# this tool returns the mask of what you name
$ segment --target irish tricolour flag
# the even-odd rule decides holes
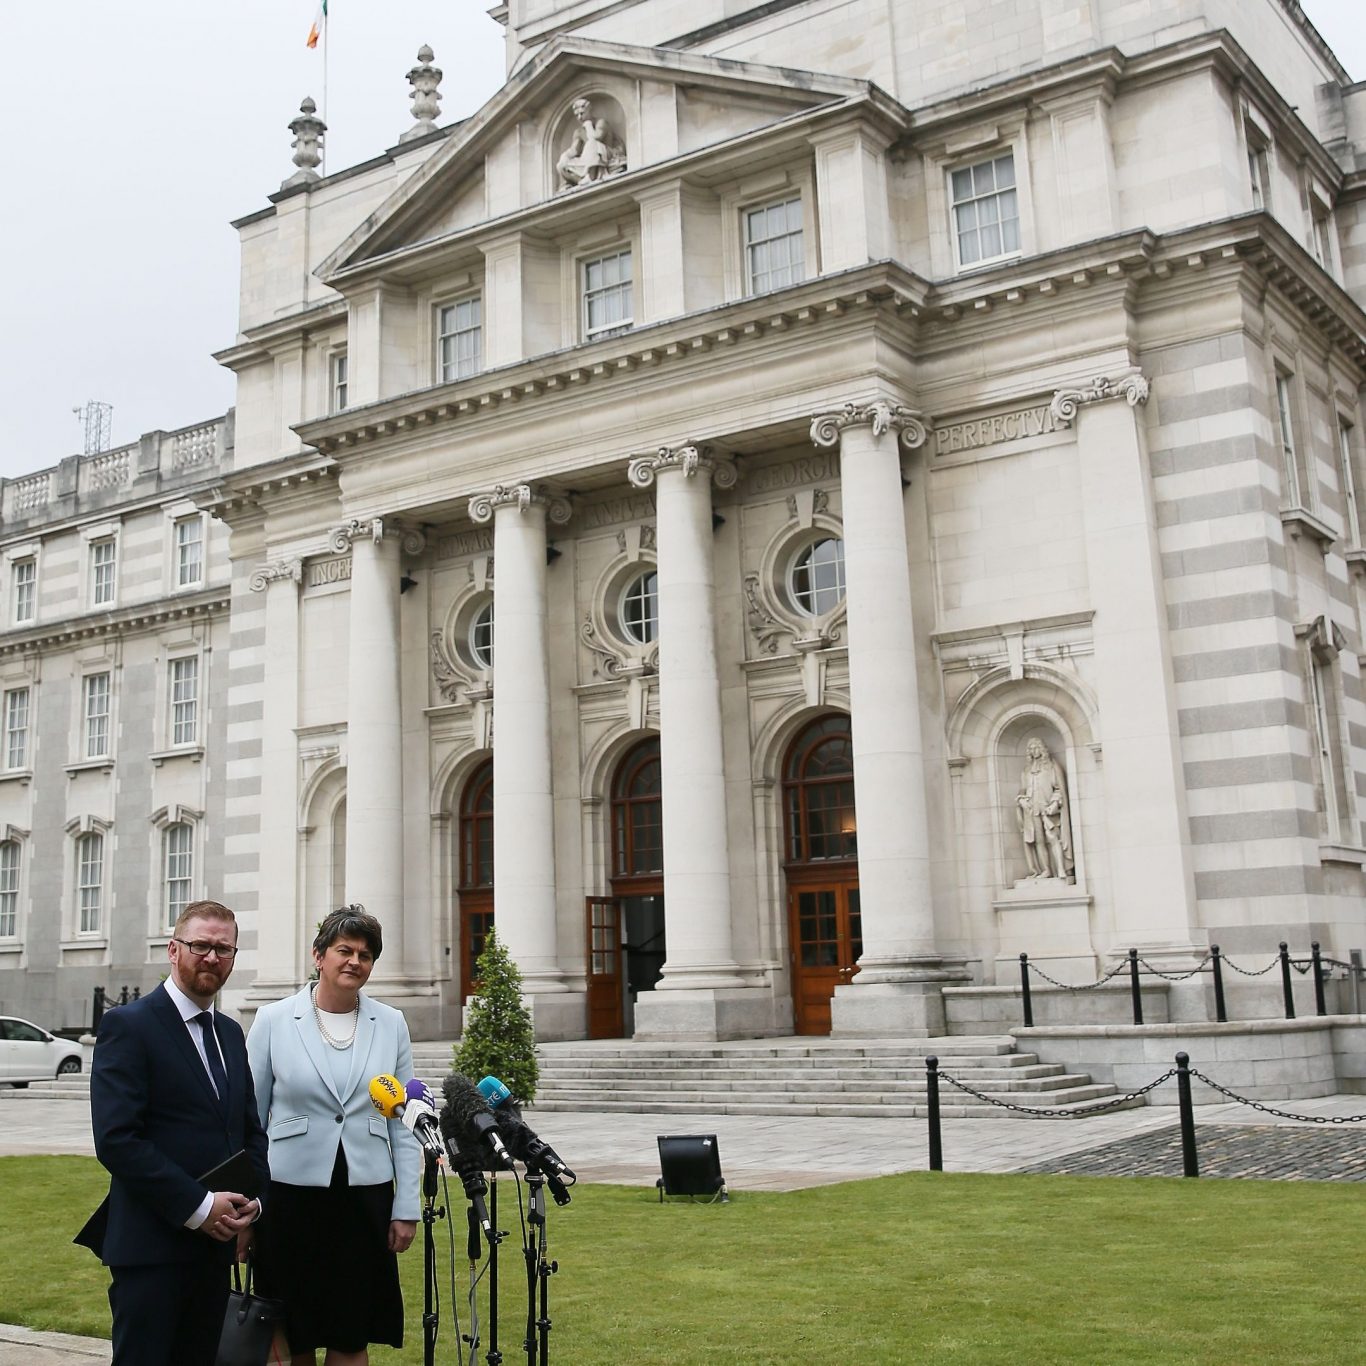
[[[311,49],[316,47],[322,35],[328,12],[327,0],[320,0],[318,10],[310,28],[307,38],[307,46]]]

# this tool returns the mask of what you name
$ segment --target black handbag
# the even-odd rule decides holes
[[[252,1292],[252,1261],[249,1253],[246,1263],[245,1290],[238,1264],[233,1262],[234,1289],[230,1291],[216,1358],[215,1366],[266,1366],[270,1358],[271,1348],[276,1329],[283,1321],[284,1307],[281,1301],[260,1296]]]

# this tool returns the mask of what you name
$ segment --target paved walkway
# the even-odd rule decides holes
[[[716,1134],[724,1174],[730,1189],[782,1191],[928,1168],[927,1125],[917,1120],[568,1113],[529,1114],[531,1124],[578,1172],[580,1181],[652,1186],[659,1173],[656,1136],[675,1133]],[[945,1170],[982,1172],[1059,1171],[1122,1174],[1180,1174],[1180,1146],[1174,1107],[1145,1107],[1075,1120],[953,1119],[943,1124],[943,1155]],[[1366,1180],[1366,1124],[1298,1124],[1232,1104],[1197,1109],[1197,1138],[1205,1174],[1307,1179]],[[87,1101],[53,1100],[0,1103],[0,1155],[92,1152]],[[0,1366],[109,1366],[109,1343],[0,1325]],[[1366,1096],[1343,1095],[1286,1104],[1295,1113],[1325,1117],[1366,1114]]]

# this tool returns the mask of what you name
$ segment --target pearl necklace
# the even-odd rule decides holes
[[[338,1038],[331,1035],[324,1024],[321,1012],[317,1004],[316,987],[311,994],[313,1010],[317,1027],[322,1038],[328,1045],[337,1050],[344,1050],[351,1047],[355,1040],[359,1017],[359,998],[351,1013],[351,1032],[346,1038]]]

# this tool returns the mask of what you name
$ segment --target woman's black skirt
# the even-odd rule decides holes
[[[329,1188],[303,1187],[273,1181],[254,1241],[255,1282],[260,1294],[285,1301],[287,1343],[294,1354],[327,1347],[352,1354],[373,1343],[402,1347],[403,1311],[396,1256],[386,1248],[394,1193],[390,1184],[350,1187],[344,1153],[340,1142]]]

